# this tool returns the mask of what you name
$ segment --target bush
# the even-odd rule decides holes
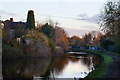
[[[89,48],[89,45],[85,44],[87,45],[84,45],[84,48],[87,49]]]
[[[50,49],[51,47],[51,52],[54,53],[55,49],[55,45],[53,41],[49,38],[48,37],[49,45]]]
[[[45,25],[43,25],[40,31],[40,32],[44,33],[47,37],[52,38],[53,38],[55,34],[54,31],[53,27],[49,25],[48,24],[47,22]]]
[[[28,29],[27,34],[23,35],[23,39],[25,39],[27,44],[26,43],[23,47],[23,50],[26,55],[30,57],[48,57],[49,56],[50,58],[51,54],[51,50],[53,53],[55,50],[55,46],[53,41],[42,33],[34,30],[29,30]]]
[[[2,49],[2,56],[3,60],[7,60],[20,58],[24,57],[24,55],[20,49],[16,48],[3,44]]]
[[[23,35],[22,38],[26,40],[28,40],[32,42],[36,45],[37,44],[38,46],[38,43],[41,47],[41,44],[46,44],[44,45],[49,46],[48,38],[42,33],[34,30],[29,30],[28,29],[27,34]]]

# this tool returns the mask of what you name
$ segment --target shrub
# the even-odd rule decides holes
[[[48,37],[49,42],[49,46],[51,49],[52,53],[54,53],[55,49],[55,45],[53,41],[49,38]]]
[[[26,40],[29,40],[35,44],[37,44],[38,46],[38,43],[41,47],[42,44],[46,44],[44,45],[49,46],[48,38],[42,33],[35,30],[29,30],[28,29],[27,34],[23,35],[22,38]]]
[[[54,52],[55,48],[54,42],[42,33],[35,30],[28,30],[26,35],[23,36],[23,39],[25,39],[27,43],[27,44],[24,45],[23,50],[26,55],[30,57],[48,57],[49,56],[50,58],[51,54],[51,51]]]
[[[2,51],[2,56],[3,60],[8,60],[13,59],[22,58],[24,55],[20,49],[13,47],[3,44],[2,48],[3,46]]]

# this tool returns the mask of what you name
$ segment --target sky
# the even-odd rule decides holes
[[[65,29],[65,30],[68,34],[68,36],[71,36],[76,35],[80,37],[86,33],[90,31],[91,31],[95,30],[100,31],[98,23],[100,13],[103,8],[104,4],[107,1],[105,0],[28,0],[21,0],[17,1],[13,0],[2,0],[0,4],[0,11],[1,19],[4,20],[10,19],[11,17],[14,18],[14,21],[21,21],[25,22],[27,18],[27,17],[28,10],[32,10],[34,11],[35,19],[36,23],[37,21],[42,24],[47,22],[49,19],[53,21],[53,23],[54,23],[58,22],[58,26],[59,26]]]

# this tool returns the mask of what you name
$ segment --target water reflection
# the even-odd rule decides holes
[[[77,77],[83,74],[87,74],[93,70],[94,70],[94,66],[95,66],[101,62],[100,57],[101,56],[92,55],[88,55],[76,56],[64,55],[66,56],[56,57],[53,59],[49,58],[49,59],[44,58],[32,59],[26,59],[15,61],[3,62],[3,77],[6,78],[27,78],[31,79],[36,78],[44,77],[44,79],[57,78],[74,78],[75,76]]]
[[[81,77],[80,75],[82,74],[82,78],[83,78],[83,74],[86,74],[87,77],[87,74],[93,70],[94,70],[93,60],[93,56],[95,59],[95,56],[89,55],[84,55],[86,56],[82,55],[84,56],[79,56],[79,59],[77,55],[77,57],[75,56],[69,56],[70,58],[67,57],[67,62],[66,63],[68,64],[63,66],[65,67],[62,67],[62,71],[60,72],[59,73],[54,70],[53,73],[50,74],[55,76],[49,76],[52,78],[74,78],[75,76],[80,77]]]
[[[32,80],[34,74],[35,77],[36,76],[40,76],[44,75],[45,71],[46,73],[47,68],[50,63],[51,60],[49,59],[42,58],[40,59],[27,59],[15,61],[3,62],[3,77],[8,78],[31,78]]]
[[[55,62],[53,66],[53,69],[58,75],[61,71],[62,73],[62,71],[67,64],[68,64],[69,56],[67,55],[63,56],[57,57],[55,59]]]

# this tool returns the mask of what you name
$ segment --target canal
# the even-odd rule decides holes
[[[91,54],[82,54],[76,55],[75,56],[73,52],[72,52],[73,54],[65,53],[67,55],[60,56],[53,58],[30,58],[18,60],[8,61],[3,61],[2,69],[3,74],[3,78],[6,79],[19,78],[26,79],[24,78],[34,80],[39,78],[46,79],[52,79],[69,78],[73,79],[76,78],[85,78],[88,74],[94,70],[95,70],[96,65],[100,64],[102,60],[102,59],[99,55]]]

